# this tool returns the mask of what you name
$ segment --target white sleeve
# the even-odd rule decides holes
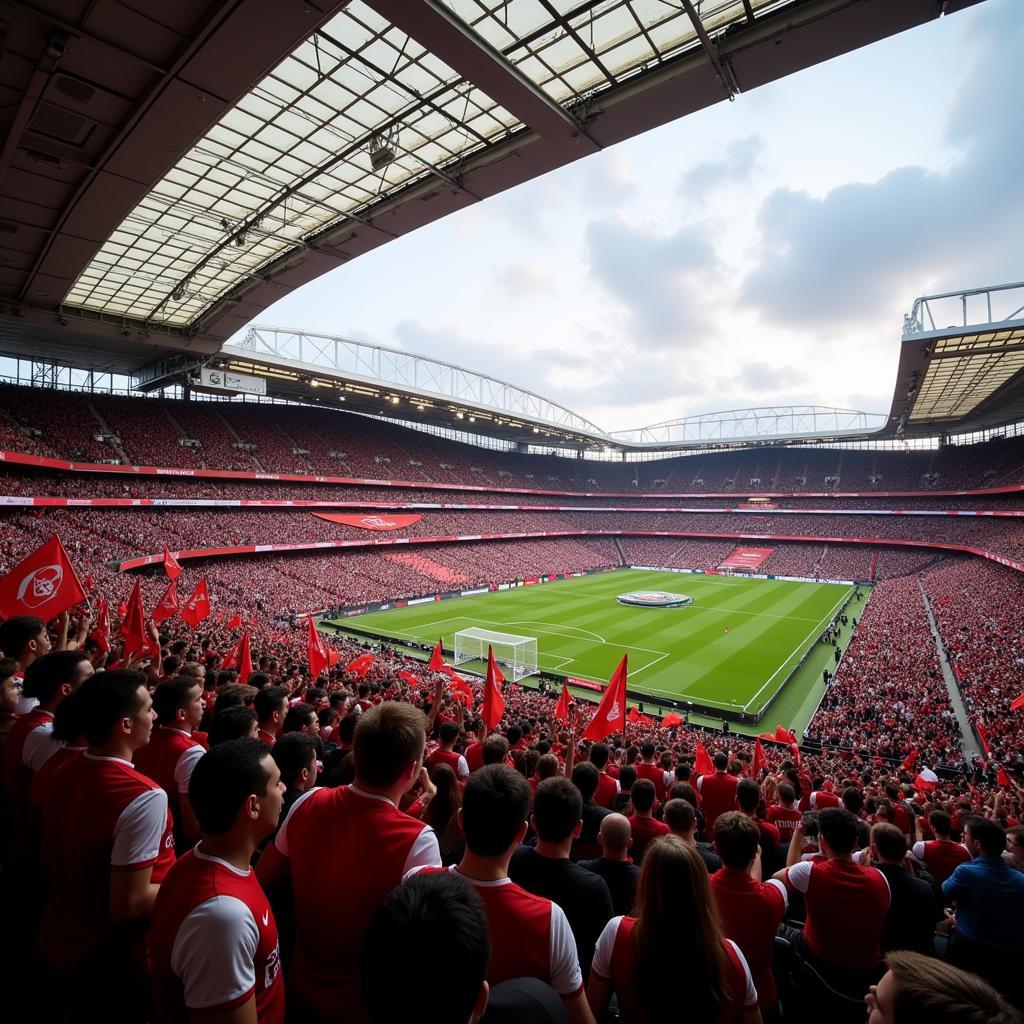
[[[702,793],[702,785],[704,777],[702,774],[696,781],[696,790],[698,793]]]
[[[786,880],[789,886],[799,892],[804,893],[808,891],[811,876],[813,868],[813,862],[809,861],[801,861],[786,870]]]
[[[923,861],[925,856],[925,843],[920,841],[919,842],[915,842],[912,848],[912,855],[919,860]]]
[[[123,810],[115,825],[113,846],[111,854],[111,866],[130,868],[146,866],[158,858],[167,824],[168,808],[167,796],[163,789],[155,787],[143,792]]]
[[[765,884],[776,888],[782,895],[784,908],[788,909],[788,891],[785,885],[779,880],[772,878]]]
[[[182,923],[176,935],[171,954],[171,970],[182,982],[185,1004],[188,1009],[205,1010],[223,1007],[243,999],[254,990],[256,981],[254,960],[259,940],[259,931],[249,907],[238,898],[222,895],[213,897],[194,909]]]
[[[464,756],[460,755],[458,760],[457,769],[457,775],[459,779],[462,779],[468,777],[470,773],[467,762]]]
[[[403,877],[415,868],[420,867],[442,867],[438,841],[433,828],[426,826],[420,833],[411,848],[404,865],[402,872]]]
[[[611,960],[617,933],[622,917],[617,916],[610,919],[599,937],[591,965],[592,972],[597,974],[604,978],[610,978],[611,972]]]
[[[574,937],[564,912],[557,904],[551,903],[550,985],[561,997],[573,997],[583,989],[583,980]]]
[[[288,838],[288,827],[291,820],[299,807],[310,797],[315,793],[319,791],[322,787],[315,787],[299,797],[291,807],[274,840],[274,844],[278,851],[285,857],[289,857]]]
[[[621,787],[620,783],[618,779],[613,779],[615,786],[615,790],[617,796],[621,793]]]
[[[750,1007],[757,1004],[758,996],[748,964],[741,950],[732,940],[726,939],[725,941],[731,946],[743,970],[745,981],[745,988],[744,1007]]]
[[[197,763],[207,751],[200,745],[196,744],[183,752],[176,764],[174,774],[175,783],[179,794],[187,794],[192,773]]]
[[[813,810],[817,810],[817,791],[810,793],[809,802],[809,807]]]
[[[53,722],[47,722],[38,726],[29,733],[24,742],[22,756],[23,762],[33,773],[37,772],[50,757],[62,748],[63,744],[52,737]]]

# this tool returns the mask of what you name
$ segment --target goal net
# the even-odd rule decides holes
[[[488,646],[492,647],[495,659],[507,680],[514,682],[538,672],[537,638],[502,633],[479,628],[471,628],[457,632],[454,636],[454,662],[456,666],[470,662],[479,661],[486,663]]]

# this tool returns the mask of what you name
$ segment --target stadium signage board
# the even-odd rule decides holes
[[[198,391],[207,391],[217,394],[227,394],[236,393],[260,396],[267,396],[267,383],[265,379],[249,375],[203,367],[199,372],[198,382],[194,385]]]

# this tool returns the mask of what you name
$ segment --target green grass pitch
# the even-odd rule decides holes
[[[756,713],[771,699],[835,614],[843,607],[854,588],[839,584],[795,582],[624,569],[591,576],[376,613],[337,622],[338,626],[404,641],[432,644],[441,636],[447,653],[452,649],[454,632],[474,626],[538,639],[538,664],[542,671],[606,682],[624,654],[629,654],[629,688],[657,697],[687,700],[709,707]],[[689,595],[695,603],[685,608],[647,608],[619,605],[615,596],[635,590],[659,590]],[[821,646],[821,665],[830,652]],[[815,662],[814,677],[822,671]]]

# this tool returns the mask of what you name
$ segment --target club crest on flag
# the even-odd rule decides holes
[[[26,575],[20,583],[16,595],[17,600],[32,608],[37,607],[47,602],[58,592],[63,581],[63,568],[55,563],[37,568]]]

